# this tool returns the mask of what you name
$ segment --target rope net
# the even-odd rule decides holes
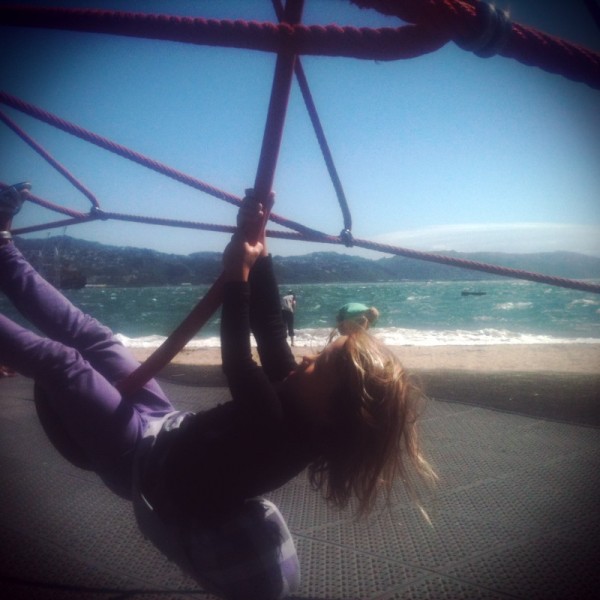
[[[496,275],[522,279],[589,292],[600,293],[600,285],[524,271],[515,269],[373,242],[349,235],[351,222],[344,220],[344,228],[340,234],[334,235],[319,231],[271,212],[269,220],[292,231],[266,231],[269,237],[299,241],[307,241],[338,245],[351,245],[362,248],[462,268],[477,270]],[[0,92],[0,104],[6,105],[75,136],[207,194],[236,206],[241,203],[241,198],[211,185],[69,122],[4,92]],[[13,230],[17,235],[64,227],[97,220],[117,220],[144,224],[176,227],[227,233],[233,233],[236,228],[232,226],[103,211],[95,198],[90,192],[85,193],[93,206],[88,213],[76,211],[41,198],[29,192],[29,201],[70,218],[21,228]],[[59,171],[64,173],[68,172],[9,117],[0,110],[0,119]],[[80,189],[85,187],[69,173],[68,178]],[[0,182],[3,187],[7,184]]]
[[[279,0],[272,0],[279,24],[194,18],[112,11],[6,6],[0,7],[0,20],[3,25],[99,33],[277,53],[277,61],[262,149],[254,187],[256,198],[267,205],[266,218],[289,231],[266,231],[269,237],[353,246],[420,260],[599,294],[600,285],[377,243],[353,237],[350,210],[299,58],[301,54],[349,57],[372,60],[395,60],[412,58],[437,50],[449,42],[484,58],[497,54],[600,89],[600,54],[511,21],[505,13],[484,2],[470,0],[351,0],[361,8],[370,8],[401,19],[405,24],[399,27],[374,29],[336,26],[307,26],[300,23],[304,0],[288,0],[285,10]],[[271,212],[269,201],[285,119],[291,81],[295,75],[341,208],[343,224],[340,234],[334,235],[319,231]],[[16,235],[103,219],[230,233],[236,230],[231,226],[103,211],[100,203],[93,193],[0,109],[0,120],[81,192],[90,202],[90,212],[76,211],[29,193],[28,200],[67,218],[13,230]],[[239,207],[241,198],[83,128],[0,90],[0,104],[15,110],[225,202]],[[219,306],[221,287],[218,280],[207,295],[156,353],[120,387],[124,393],[141,386],[176,355]]]

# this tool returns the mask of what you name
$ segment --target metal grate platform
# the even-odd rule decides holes
[[[600,429],[564,424],[447,402],[431,401],[424,419],[424,438],[428,454],[442,478],[434,496],[424,498],[434,525],[429,527],[401,487],[396,490],[392,510],[378,509],[365,521],[356,521],[351,512],[330,509],[310,487],[302,475],[271,495],[288,521],[296,541],[302,565],[302,587],[297,597],[304,599],[353,600],[536,599],[597,598],[600,583]],[[19,377],[0,380],[0,483],[3,503],[0,512],[0,589],[3,598],[151,598],[214,598],[197,592],[198,587],[145,542],[137,530],[129,503],[112,495],[94,475],[68,465],[48,443],[36,419],[30,382]],[[165,383],[165,389],[179,408],[192,410],[227,400],[227,391],[221,388],[194,388]]]

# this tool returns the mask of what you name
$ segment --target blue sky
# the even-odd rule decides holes
[[[407,61],[379,62],[342,58],[302,57],[302,62],[352,211],[355,236],[422,250],[492,250],[512,252],[571,250],[600,256],[600,91],[501,57],[481,59],[450,44],[435,53]],[[110,36],[0,27],[1,89],[83,127],[239,196],[254,183],[275,62],[272,54]],[[94,192],[106,210],[233,225],[236,210],[231,206],[90,145],[1,105],[3,110]],[[275,213],[336,235],[343,225],[335,194],[298,89],[294,83],[274,187],[277,194]],[[138,246],[182,254],[223,248],[227,240],[223,234],[113,222],[99,222],[53,231],[112,244]],[[38,196],[80,210],[88,210],[89,202],[4,125],[0,123],[0,181],[30,180]],[[511,19],[600,51],[600,34],[582,0],[514,0],[496,3],[510,10]],[[274,20],[270,0],[31,2],[40,5],[80,6],[232,19]],[[306,0],[304,23],[397,26],[397,20],[354,7],[344,0]],[[274,254],[298,254],[318,250],[348,251],[342,247],[271,241]],[[17,227],[56,219],[53,214],[28,204],[16,220]]]

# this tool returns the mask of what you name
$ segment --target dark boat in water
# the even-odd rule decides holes
[[[80,289],[86,286],[87,282],[87,279],[85,275],[76,269],[72,268],[65,268],[61,270],[58,281],[56,282],[58,287],[63,290]]]
[[[463,290],[461,293],[462,296],[481,296],[486,295],[486,292],[480,291],[473,291]]]

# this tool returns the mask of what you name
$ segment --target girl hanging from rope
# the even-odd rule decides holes
[[[75,307],[30,266],[12,242],[10,231],[11,219],[19,210],[30,186],[23,184],[4,189],[0,194],[0,287],[25,317],[48,337],[42,337],[0,315],[0,362],[35,380],[36,408],[47,435],[61,453],[77,466],[94,470],[113,491],[132,501],[140,529],[165,555],[212,592],[226,598],[281,598],[298,587],[299,567],[290,533],[276,506],[259,497],[278,488],[307,468],[311,482],[334,506],[343,507],[356,496],[360,515],[369,511],[381,491],[388,499],[395,479],[404,479],[408,463],[421,475],[433,475],[420,453],[417,434],[418,395],[396,357],[361,328],[330,343],[322,352],[296,363],[287,344],[271,258],[267,253],[264,234],[254,246],[245,241],[244,231],[262,221],[262,206],[251,198],[245,199],[238,217],[238,230],[223,254],[225,285],[221,323],[222,363],[233,401],[197,414],[176,411],[155,380],[125,398],[114,386],[139,366],[110,330]],[[256,338],[261,367],[251,358],[250,333]]]

